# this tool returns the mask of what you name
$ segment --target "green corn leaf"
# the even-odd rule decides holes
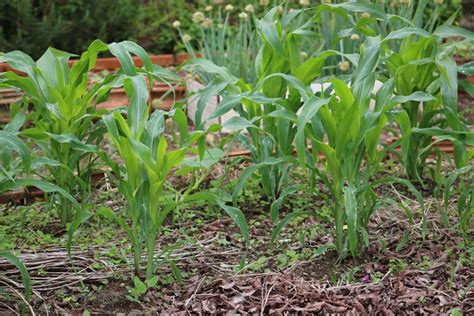
[[[294,185],[284,188],[277,200],[274,201],[271,205],[270,212],[271,210],[271,219],[273,223],[276,223],[277,218],[278,220],[280,210],[283,203],[288,196],[298,191],[302,187],[299,185]]]
[[[298,117],[297,126],[297,132],[295,137],[298,159],[299,157],[300,162],[304,162],[305,149],[307,149],[305,135],[305,129],[306,125],[318,112],[320,108],[328,103],[328,99],[321,99],[315,96],[312,96],[303,104],[301,112]]]
[[[12,264],[17,267],[21,274],[22,278],[23,287],[25,288],[25,300],[29,303],[31,296],[31,287],[30,276],[25,266],[21,260],[10,252],[8,251],[1,251],[0,253],[0,257],[4,258]]]
[[[131,133],[133,138],[138,138],[141,133],[143,127],[147,118],[147,102],[149,94],[144,76],[135,76],[135,77],[124,79],[124,85],[128,98],[129,96],[128,119],[128,123],[130,127]]]
[[[280,22],[275,22],[274,18],[277,13],[277,7],[275,7],[266,14],[259,22],[259,27],[261,32],[265,39],[279,56],[286,59],[286,54],[278,33],[277,23]]]
[[[22,160],[26,172],[29,172],[31,165],[31,158],[29,153],[29,149],[23,141],[17,136],[15,134],[3,131],[0,131],[0,145],[6,149],[18,152]]]
[[[255,164],[245,169],[240,175],[233,192],[232,197],[232,198],[234,205],[236,205],[238,196],[242,190],[246,183],[249,177],[255,172],[261,168],[267,166],[274,166],[278,164],[282,163],[288,159],[284,157],[276,158],[271,157],[260,163],[256,164]]]
[[[208,120],[214,119],[219,117],[227,113],[231,110],[237,105],[241,103],[243,97],[244,96],[239,94],[235,95],[236,94],[229,94],[231,95],[224,96],[214,112],[209,116]]]
[[[217,198],[216,202],[232,219],[237,225],[239,228],[241,232],[246,246],[248,246],[250,240],[249,229],[245,216],[240,209],[230,206],[226,205],[223,201]]]
[[[195,115],[195,124],[199,130],[203,128],[202,124],[202,114],[206,106],[211,98],[216,96],[220,94],[224,90],[229,83],[219,78],[215,78],[209,83],[208,87],[201,91],[200,94]]]
[[[348,239],[349,249],[351,253],[354,258],[357,254],[358,240],[357,232],[358,224],[358,207],[356,197],[356,190],[353,186],[349,186],[344,188],[343,193],[344,191],[344,207],[346,214],[347,218],[348,234]]]
[[[228,69],[224,67],[218,66],[211,61],[206,59],[192,59],[181,66],[185,69],[190,69],[197,68],[207,73],[217,75],[224,81],[230,84],[234,84],[239,80],[234,76],[232,75]]]
[[[240,131],[247,128],[257,128],[256,126],[244,118],[240,117],[241,116],[237,116],[231,118],[223,124],[223,127],[231,131]]]
[[[390,40],[394,40],[401,39],[414,35],[417,35],[423,37],[430,37],[431,35],[430,33],[422,29],[414,27],[406,27],[395,31],[393,31],[384,38],[382,42],[386,42]]]
[[[456,37],[464,37],[466,41],[474,42],[474,33],[464,28],[454,26],[450,25],[442,25],[435,30],[433,34],[442,38],[451,37],[455,36]]]

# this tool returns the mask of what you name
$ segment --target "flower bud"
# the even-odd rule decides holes
[[[339,69],[344,72],[348,71],[350,67],[350,63],[347,61],[343,61],[338,64]]]
[[[352,38],[350,39],[356,41],[360,39],[360,36],[357,34],[352,34],[350,38]]]
[[[199,23],[203,21],[205,18],[204,14],[202,12],[198,11],[194,13],[192,17],[192,21],[195,23]]]
[[[212,24],[212,19],[208,18],[205,18],[201,25],[203,25],[201,26],[205,29],[208,29]]]
[[[248,18],[248,14],[244,12],[240,12],[242,13],[239,13],[238,17],[242,20],[247,20]]]
[[[182,37],[183,42],[186,42],[184,43],[191,41],[192,39],[192,37],[190,35],[186,34],[185,33]]]

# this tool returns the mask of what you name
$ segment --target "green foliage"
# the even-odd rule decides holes
[[[29,303],[31,296],[31,287],[30,276],[28,272],[28,271],[23,263],[20,259],[10,252],[5,251],[1,251],[3,252],[0,252],[0,258],[4,258],[16,267],[20,272],[22,279],[23,286],[25,290],[25,294],[24,299],[26,303]]]
[[[189,132],[185,113],[177,106],[171,112],[157,111],[150,115],[150,108],[147,102],[149,95],[144,73],[138,73],[124,78],[124,86],[130,101],[126,120],[119,111],[106,115],[103,119],[110,135],[124,163],[121,166],[103,156],[119,179],[119,190],[127,202],[127,208],[121,215],[105,209],[103,214],[116,220],[119,225],[130,237],[134,254],[135,274],[140,274],[141,254],[146,249],[146,279],[151,280],[155,270],[154,256],[157,236],[167,215],[184,203],[197,200],[213,200],[215,196],[205,193],[194,193],[206,175],[196,178],[196,169],[209,168],[221,157],[218,153],[206,153],[203,141],[207,133],[201,131]],[[175,171],[180,176],[191,174],[195,176],[184,191],[174,189],[169,180],[170,174]],[[149,80],[156,79],[166,82],[171,79],[180,80],[175,75],[156,66],[152,72],[146,71]],[[179,137],[170,141],[165,134],[165,119],[177,123],[179,131]],[[185,159],[187,154],[198,155],[199,159]],[[224,203],[223,208],[233,216],[239,217],[235,211],[226,209]],[[195,143],[198,148],[193,148]]]
[[[451,26],[453,18],[439,26],[437,10],[426,25],[421,19],[419,8],[427,3],[420,1],[416,11],[414,6],[404,8],[401,17],[377,4],[366,2],[347,2],[319,5],[313,9],[288,11],[280,16],[279,7],[272,8],[261,20],[242,20],[237,33],[231,33],[230,15],[215,7],[211,14],[215,21],[208,26],[191,26],[202,32],[201,50],[208,59],[193,59],[183,67],[195,70],[208,85],[199,92],[194,131],[189,130],[184,105],[177,102],[170,111],[151,111],[150,90],[155,80],[168,84],[182,81],[176,74],[153,64],[144,49],[129,41],[106,45],[100,40],[94,41],[72,67],[68,62],[73,55],[50,47],[36,62],[25,53],[14,51],[0,55],[0,62],[7,62],[15,71],[0,74],[0,87],[13,87],[23,94],[23,100],[11,106],[13,121],[0,131],[0,192],[34,185],[48,194],[50,203],[68,229],[69,247],[72,235],[87,218],[91,195],[91,177],[99,157],[110,167],[127,206],[118,211],[102,206],[97,213],[115,221],[129,237],[134,257],[135,275],[128,299],[135,302],[145,299],[147,291],[159,284],[155,268],[174,250],[172,245],[157,258],[156,244],[168,215],[172,214],[172,225],[184,204],[205,201],[207,206],[216,205],[229,215],[240,230],[246,247],[250,246],[251,230],[244,215],[237,206],[241,193],[250,181],[256,179],[266,199],[259,207],[270,206],[270,216],[274,227],[271,234],[273,243],[285,226],[298,217],[314,215],[316,206],[292,204],[281,220],[280,210],[286,199],[303,190],[318,194],[322,199],[320,217],[331,222],[335,243],[319,247],[314,257],[336,248],[340,259],[361,254],[370,244],[368,224],[377,207],[398,202],[378,195],[376,187],[394,183],[405,185],[421,206],[419,212],[402,206],[410,223],[420,213],[422,237],[426,238],[428,226],[422,195],[415,187],[426,173],[429,158],[434,152],[439,160],[431,173],[438,186],[435,193],[442,199],[440,210],[443,223],[450,226],[450,215],[457,216],[456,228],[468,242],[472,231],[474,194],[472,166],[474,135],[457,114],[457,72],[473,75],[472,63],[457,67],[451,57],[456,43],[443,44],[441,39],[457,35],[471,43],[474,39],[471,32]],[[232,194],[228,194],[223,180],[211,182],[211,189],[201,190],[212,167],[226,156],[222,148],[206,148],[206,135],[218,132],[222,127],[236,134],[221,141],[237,139],[250,149],[251,165],[246,167],[234,183]],[[93,83],[88,82],[88,75],[101,52],[109,52],[120,60],[122,69]],[[129,107],[109,113],[95,109],[97,105],[106,100],[111,89],[123,85],[129,100]],[[239,114],[221,125],[212,125],[206,130],[202,115],[210,97],[220,96],[221,102],[209,119],[217,118],[233,110]],[[435,146],[444,139],[453,143],[456,168],[448,176],[441,173],[442,156]],[[403,179],[380,172],[389,151],[398,154],[409,178]],[[402,136],[395,143],[383,146],[379,143],[388,123],[397,124]],[[287,250],[275,258],[277,267],[283,268],[303,258],[294,250]],[[99,148],[107,132],[122,161],[113,160]],[[10,254],[0,253],[19,268],[28,294],[30,286],[25,267]],[[301,54],[303,46],[325,33],[310,57]],[[246,266],[244,255],[239,269],[259,269],[267,263],[264,256]],[[154,6],[169,5],[181,16],[180,1],[150,2]],[[390,271],[401,271],[407,268],[406,262],[391,262]],[[142,58],[144,68],[135,68],[131,54]],[[31,151],[33,141],[45,156],[37,158]],[[169,259],[176,280],[182,279],[176,264]],[[402,249],[410,239],[407,231],[396,249]],[[145,282],[140,279],[143,256],[146,260]],[[323,86],[322,92],[314,93],[311,86],[315,82]],[[379,282],[383,275],[377,272],[371,274],[372,282]],[[323,76],[353,69],[352,75]],[[351,283],[354,279],[356,269],[344,276]],[[456,201],[452,212],[449,203],[455,195]],[[383,85],[374,93],[377,78]],[[34,111],[24,115],[29,103]],[[187,50],[194,53],[194,47],[188,42]],[[110,249],[110,256],[115,256],[118,250]],[[394,150],[399,144],[402,150],[399,154]],[[341,69],[342,62],[353,64]],[[425,262],[423,268],[429,268],[432,262]],[[242,56],[249,58],[232,64]],[[146,18],[152,21],[156,11]],[[33,127],[24,127],[26,119]],[[171,179],[185,179],[180,184]]]
[[[159,279],[157,276],[155,276],[143,282],[136,276],[133,277],[133,282],[134,286],[132,287],[127,287],[131,295],[127,295],[127,299],[133,302],[140,303],[141,303],[141,297],[150,289],[155,287]]]
[[[427,158],[433,154],[435,142],[431,139],[436,135],[437,141],[448,140],[453,142],[456,148],[454,158],[457,166],[461,167],[469,160],[465,143],[472,144],[472,135],[462,121],[457,112],[457,66],[451,57],[452,49],[450,45],[442,46],[439,39],[455,34],[465,35],[467,41],[474,41],[473,33],[449,26],[441,26],[432,34],[421,29],[413,28],[403,28],[388,35],[383,42],[387,43],[392,40],[400,40],[399,51],[393,51],[386,46],[385,53],[385,61],[386,77],[394,79],[395,95],[408,95],[420,92],[427,93],[436,97],[428,101],[416,100],[405,102],[402,106],[402,110],[394,115],[402,135],[400,142],[402,152],[401,160],[410,179],[422,181],[421,176],[427,165]]]
[[[96,165],[98,148],[106,130],[99,120],[105,110],[96,111],[96,105],[106,100],[111,87],[120,85],[120,74],[109,75],[97,83],[89,85],[88,73],[94,67],[97,56],[100,52],[109,50],[118,57],[124,66],[124,72],[133,73],[134,67],[128,50],[143,56],[145,52],[137,45],[130,42],[114,43],[107,45],[96,39],[81,56],[80,60],[69,67],[68,60],[72,55],[52,48],[48,49],[36,62],[23,52],[13,51],[0,56],[0,62],[6,62],[15,70],[26,75],[26,77],[11,71],[0,74],[0,82],[5,86],[19,89],[23,94],[24,100],[33,106],[33,111],[25,117],[32,122],[34,126],[21,132],[21,135],[34,141],[42,150],[45,156],[38,164],[45,167],[50,174],[45,178],[53,184],[42,184],[35,180],[23,180],[41,185],[45,192],[52,193],[50,197],[51,207],[57,211],[62,224],[68,227],[68,233],[71,240],[73,232],[87,219],[87,206],[91,188],[91,176]],[[10,184],[9,189],[26,184],[17,181]],[[22,124],[14,123],[18,129]],[[152,67],[149,60],[147,66]],[[81,201],[79,205],[75,199]]]
[[[287,162],[293,160],[293,143],[296,133],[297,112],[312,93],[308,86],[320,73],[325,60],[332,52],[322,54],[316,57],[303,60],[298,51],[298,42],[305,36],[308,25],[297,18],[303,11],[294,11],[285,18],[281,20],[275,7],[258,23],[258,33],[261,38],[258,53],[254,65],[257,76],[256,84],[248,83],[235,77],[228,68],[218,66],[207,60],[200,59],[189,62],[186,67],[195,68],[214,78],[201,93],[195,120],[199,128],[202,121],[201,115],[208,98],[213,95],[223,96],[219,106],[209,119],[223,115],[233,109],[240,115],[225,123],[224,127],[232,131],[248,131],[248,139],[241,137],[251,153],[252,160],[255,164],[243,173],[234,191],[234,201],[248,178],[257,171],[260,176],[260,184],[267,198],[272,202],[278,199],[288,180]]]
[[[368,245],[369,239],[367,226],[371,216],[380,203],[374,189],[378,185],[389,182],[398,182],[406,185],[416,194],[421,205],[423,205],[422,197],[408,181],[391,177],[386,177],[376,180],[372,179],[379,169],[387,150],[378,150],[378,143],[382,131],[387,121],[386,112],[400,102],[407,102],[401,98],[391,98],[393,88],[390,80],[381,88],[375,97],[375,106],[372,111],[370,105],[375,82],[375,70],[378,66],[381,42],[379,37],[368,37],[361,49],[361,54],[357,66],[352,76],[350,89],[343,81],[336,79],[329,80],[333,90],[328,99],[313,97],[315,101],[305,103],[298,119],[296,140],[299,161],[315,171],[328,189],[333,199],[328,202],[331,207],[335,230],[336,249],[342,259],[349,253],[356,257]],[[325,173],[315,167],[320,151],[325,157],[324,165]],[[306,154],[305,134],[311,139],[313,155]],[[324,135],[317,130],[319,126],[324,126]],[[411,95],[405,98],[411,100],[421,96]],[[328,143],[323,142],[326,136]],[[429,95],[423,97],[429,99]],[[316,101],[319,106],[315,106]]]
[[[125,40],[134,36],[138,27],[136,18],[140,9],[141,0],[104,0],[98,1],[76,0],[59,1],[49,0],[34,1],[24,0],[15,0],[13,1],[1,1],[0,6],[0,51],[22,50],[35,59],[40,57],[48,47],[54,47],[58,49],[79,54],[85,50],[93,40],[98,38],[106,42]]]

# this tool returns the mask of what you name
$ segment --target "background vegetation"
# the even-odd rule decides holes
[[[244,1],[232,0],[221,1],[207,0],[103,0],[99,1],[77,0],[2,0],[0,4],[0,51],[5,52],[16,49],[23,51],[36,59],[50,46],[73,53],[78,53],[86,50],[90,42],[97,38],[107,42],[120,41],[128,39],[137,41],[151,53],[171,53],[184,50],[177,31],[172,25],[172,21],[179,20],[191,36],[195,37],[200,31],[198,27],[192,23],[191,16],[197,10],[203,11],[206,5],[219,5],[233,4],[236,12],[243,11],[246,4],[254,4],[257,14],[264,12],[264,6],[259,4],[267,1],[248,0]],[[460,0],[444,1],[443,15],[448,17],[460,7]],[[298,6],[299,0],[292,0],[290,6]],[[311,5],[321,1],[311,0]],[[268,1],[270,5],[276,1]],[[426,15],[431,14],[428,9]]]

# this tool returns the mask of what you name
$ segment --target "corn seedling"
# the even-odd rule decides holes
[[[394,80],[396,95],[408,95],[418,92],[424,92],[437,97],[433,100],[426,102],[411,101],[403,104],[399,112],[394,115],[402,135],[400,140],[401,148],[401,159],[410,180],[422,181],[421,176],[427,165],[427,158],[433,153],[434,145],[432,137],[437,136],[439,141],[445,138],[453,140],[455,148],[454,159],[458,167],[464,164],[467,152],[466,146],[460,142],[470,134],[467,128],[460,118],[457,109],[457,93],[458,87],[456,63],[451,59],[452,47],[440,45],[440,39],[457,34],[465,37],[469,42],[474,40],[473,34],[469,31],[446,25],[440,27],[432,34],[424,30],[416,28],[404,28],[390,33],[384,40],[384,44],[393,40],[401,40],[400,51],[393,51],[384,45],[385,59],[384,65],[388,72],[387,77]]]
[[[0,193],[20,189],[25,189],[29,186],[34,186],[48,193],[55,193],[59,194],[69,201],[75,207],[79,207],[78,203],[71,195],[61,188],[49,182],[32,177],[32,173],[36,171],[47,163],[46,159],[32,157],[28,146],[19,135],[19,129],[23,126],[25,119],[25,115],[18,110],[20,109],[17,105],[13,105],[11,111],[13,118],[11,122],[5,126],[3,130],[0,130]]]
[[[108,45],[96,39],[73,65],[69,67],[68,60],[75,55],[50,48],[35,62],[27,55],[19,51],[12,51],[0,57],[0,62],[5,62],[20,74],[11,71],[0,74],[0,84],[19,89],[27,103],[32,104],[33,110],[26,118],[33,123],[33,127],[22,131],[21,135],[33,140],[44,152],[43,164],[48,170],[50,178],[46,179],[80,201],[80,207],[63,194],[52,193],[49,198],[52,207],[57,211],[62,224],[69,226],[69,235],[88,217],[86,209],[91,187],[91,176],[96,164],[98,147],[106,130],[100,121],[96,122],[105,111],[96,110],[96,105],[106,100],[111,88],[119,84],[118,75],[109,75],[99,82],[89,85],[88,74],[94,66],[99,53],[108,50],[118,57],[123,66],[122,72],[128,73],[136,71],[129,53],[129,51],[148,58],[145,62],[147,68],[152,69],[151,61],[139,46],[131,42],[113,43]]]
[[[296,143],[299,162],[314,169],[330,192],[332,199],[326,199],[331,207],[335,228],[335,245],[340,257],[344,258],[349,252],[352,256],[358,256],[369,243],[367,228],[368,222],[375,209],[382,203],[378,198],[374,190],[378,185],[389,182],[398,182],[404,184],[415,193],[423,209],[422,197],[408,181],[391,177],[387,177],[377,180],[371,179],[378,170],[387,151],[378,149],[380,135],[387,121],[386,112],[399,103],[414,99],[431,100],[431,96],[423,94],[392,98],[393,84],[389,81],[375,96],[375,109],[371,110],[370,103],[375,82],[375,70],[378,66],[381,41],[378,37],[369,37],[361,48],[361,55],[351,80],[351,88],[338,78],[330,80],[333,91],[328,98],[313,96],[305,102],[297,121]],[[290,220],[297,216],[307,215],[306,213],[294,212],[286,216],[273,230],[273,240]],[[320,170],[314,165],[319,151],[325,156],[324,171]],[[306,136],[313,142],[313,156],[307,154]],[[324,136],[319,132],[322,126],[324,130]],[[325,134],[328,143],[323,142]]]
[[[260,178],[260,184],[265,195],[272,202],[278,199],[288,180],[287,162],[292,160],[294,147],[293,142],[296,133],[295,118],[305,99],[312,94],[309,86],[320,73],[327,57],[338,53],[328,52],[311,58],[303,59],[299,52],[298,44],[305,34],[312,34],[307,29],[311,23],[300,24],[296,19],[302,11],[294,10],[283,19],[279,19],[278,8],[274,8],[262,19],[258,22],[258,26],[261,43],[254,67],[258,77],[257,84],[247,83],[233,75],[228,69],[218,66],[207,60],[201,59],[192,61],[186,65],[214,75],[214,79],[201,93],[195,120],[199,128],[202,122],[201,115],[210,96],[219,94],[223,99],[209,119],[216,118],[234,109],[239,115],[225,123],[224,127],[232,131],[247,131],[249,136],[240,138],[251,152],[251,158],[254,164],[243,173],[238,182],[233,194],[234,202],[249,177],[258,171]]]
[[[153,276],[155,269],[155,261],[154,257],[156,240],[164,221],[168,214],[184,203],[196,200],[216,200],[211,193],[194,193],[205,177],[195,172],[195,168],[208,168],[219,159],[219,153],[206,153],[204,145],[206,133],[202,131],[188,132],[186,116],[180,108],[176,106],[171,112],[155,111],[150,116],[147,101],[149,96],[144,74],[124,78],[124,86],[130,101],[126,120],[119,111],[108,115],[103,118],[111,137],[123,161],[122,167],[104,157],[119,179],[119,190],[127,202],[127,207],[123,214],[117,214],[109,211],[104,214],[115,219],[122,229],[126,231],[131,240],[134,257],[135,274],[139,274],[143,249],[146,253],[146,279],[150,280]],[[180,191],[175,190],[168,181],[170,174],[175,171],[180,176],[192,173],[194,178],[187,189]],[[172,144],[164,133],[166,117],[178,125],[179,135],[177,142]],[[239,226],[246,225],[242,214],[222,204],[222,208],[232,216]],[[170,78],[180,80],[176,76],[162,70],[161,74],[168,76],[157,78],[164,81]],[[197,154],[201,159],[185,159],[186,154]],[[197,142],[198,148],[192,149]]]

